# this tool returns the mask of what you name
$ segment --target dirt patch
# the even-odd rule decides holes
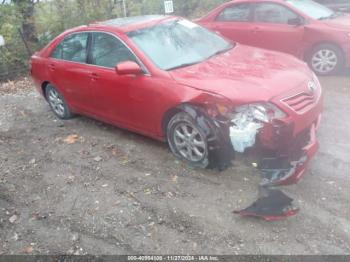
[[[350,101],[350,82],[348,77],[322,78],[325,95],[325,111],[319,136],[321,148],[304,179],[297,185],[285,188],[285,192],[294,198],[301,210],[297,216],[284,221],[270,223],[255,219],[243,218],[233,214],[233,210],[245,207],[256,199],[256,185],[260,180],[253,168],[249,167],[242,161],[236,161],[234,166],[224,172],[194,169],[175,159],[165,144],[83,117],[67,121],[58,120],[49,109],[48,105],[33,89],[28,80],[1,85],[0,110],[0,253],[11,254],[130,254],[134,253],[157,254],[187,254],[350,254],[350,210],[347,203],[350,197],[348,171],[350,167],[350,116],[348,112]]]
[[[4,82],[0,82],[0,95],[8,94],[12,94],[16,93],[20,91],[32,89],[33,87],[32,82],[29,78],[25,77],[26,78],[21,78],[16,80]]]

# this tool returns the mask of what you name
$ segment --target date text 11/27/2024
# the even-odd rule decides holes
[[[196,256],[190,256],[192,255],[186,256],[180,256],[172,255],[162,256],[156,255],[158,256],[128,256],[127,259],[129,261],[219,261],[219,257],[215,256],[200,255]]]

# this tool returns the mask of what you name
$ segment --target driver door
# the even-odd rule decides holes
[[[233,41],[248,45],[255,45],[251,36],[251,32],[253,28],[252,21],[252,3],[244,3],[242,4],[234,4],[226,8],[217,16],[213,22],[206,24],[206,26],[214,31],[218,32],[225,37]]]
[[[304,19],[285,6],[270,2],[262,2],[256,4],[254,8],[254,28],[252,32],[254,40],[257,44],[257,46],[267,49],[288,53],[297,56],[299,56],[301,49],[304,36],[304,27],[303,25]]]
[[[152,95],[155,84],[151,82],[151,78],[145,74],[135,75],[118,75],[115,69],[116,65],[122,62],[129,61],[135,62],[143,68],[140,62],[125,44],[118,38],[110,33],[100,32],[94,32],[92,35],[92,40],[90,49],[89,62],[93,68],[91,76],[91,86],[93,94],[94,116],[105,121],[116,124],[129,129],[141,131],[144,133],[153,133],[156,127],[150,118],[155,114],[152,113],[156,104],[155,98],[157,97]],[[136,101],[134,93],[143,94]]]

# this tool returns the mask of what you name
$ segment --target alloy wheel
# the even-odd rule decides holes
[[[49,92],[48,97],[49,102],[52,108],[58,116],[64,117],[65,113],[64,101],[63,100],[59,94],[56,90],[52,88]]]
[[[181,155],[183,157],[189,161],[194,162],[198,162],[202,160],[206,157],[207,145],[201,134],[196,127],[189,123],[185,122],[177,124],[174,130],[173,136],[174,145],[178,151]]]
[[[318,51],[312,56],[311,63],[311,64],[314,70],[319,73],[326,74],[332,72],[337,66],[338,62],[338,58],[336,52],[332,50],[328,49],[322,49]]]

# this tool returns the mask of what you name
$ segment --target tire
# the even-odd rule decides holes
[[[73,117],[74,115],[70,110],[64,99],[62,95],[53,85],[49,84],[48,84],[45,89],[45,95],[48,102],[52,110],[58,118],[63,119],[69,119]]]
[[[342,50],[338,47],[334,45],[330,44],[322,44],[315,47],[311,52],[307,60],[310,67],[316,74],[321,75],[332,75],[342,70],[345,62],[344,57]]]
[[[195,121],[191,116],[184,112],[180,112],[173,116],[169,122],[167,128],[167,139],[171,150],[174,155],[188,163],[193,166],[197,167],[204,168],[208,167],[209,163],[208,158],[208,146],[206,136],[199,126],[197,125]]]

